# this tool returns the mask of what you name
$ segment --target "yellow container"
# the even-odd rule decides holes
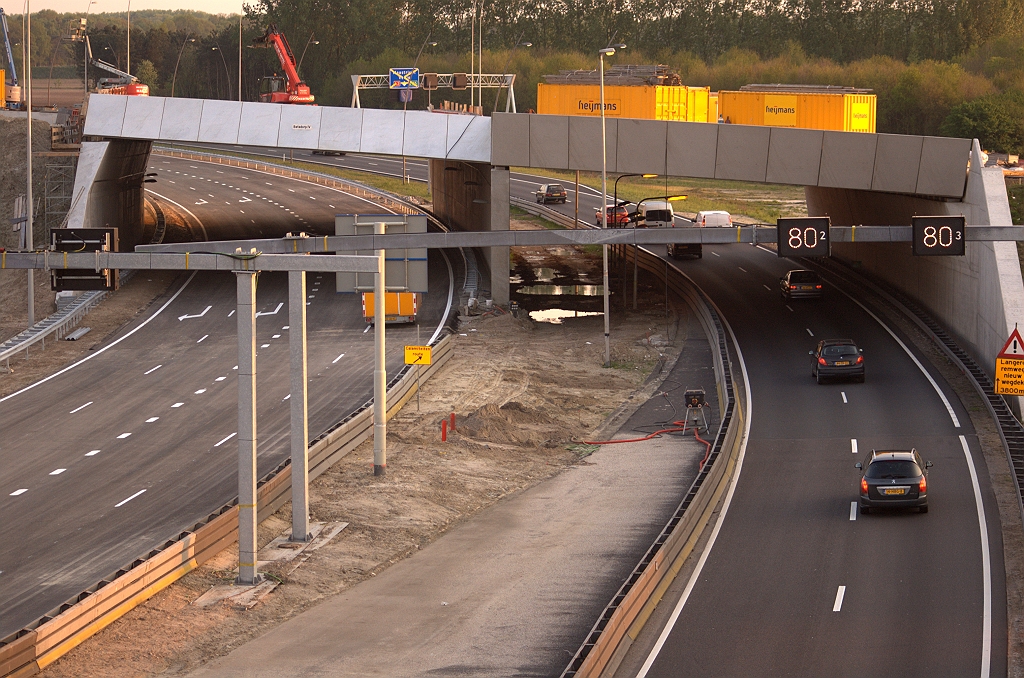
[[[411,292],[385,292],[385,323],[406,322],[415,322],[418,309],[418,294]],[[362,297],[363,314],[366,322],[372,324],[375,316],[375,295],[371,292],[363,292]]]
[[[721,91],[719,95],[720,114],[725,123],[875,133],[877,95],[869,94],[743,91]]]
[[[718,122],[719,114],[719,97],[718,92],[709,93],[708,102],[708,107],[707,120],[710,122]]]
[[[607,117],[686,121],[707,121],[709,88],[678,86],[637,86],[605,85],[605,113]],[[543,114],[600,116],[600,86],[588,84],[555,84],[539,83],[537,112]]]
[[[0,109],[6,108],[6,87],[5,70],[0,68]]]

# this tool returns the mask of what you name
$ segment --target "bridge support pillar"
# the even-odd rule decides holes
[[[291,460],[292,530],[291,542],[305,542],[309,540],[308,494],[308,438],[307,393],[306,294],[306,271],[289,271],[289,322],[290,368]]]
[[[509,167],[491,167],[489,231],[510,230],[510,176]],[[509,304],[510,247],[490,247],[489,263],[491,272],[490,289],[494,303],[504,305]]]
[[[255,308],[256,296],[256,271],[236,271],[237,293],[238,387],[238,515],[239,571],[237,583],[244,585],[254,585],[261,579],[257,572],[257,470],[256,457],[257,447],[256,424],[256,346],[255,342],[256,326]]]

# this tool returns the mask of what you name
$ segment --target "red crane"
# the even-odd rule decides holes
[[[296,69],[296,62],[285,35],[280,32],[275,24],[270,24],[263,36],[255,39],[253,43],[254,47],[274,47],[286,77],[275,75],[261,79],[259,98],[260,102],[273,103],[311,104],[315,101],[309,87],[300,78]]]

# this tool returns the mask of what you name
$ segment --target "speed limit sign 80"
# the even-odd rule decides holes
[[[826,257],[830,255],[830,243],[829,239],[830,217],[807,217],[805,218],[786,218],[777,220],[777,234],[778,256],[783,257]]]

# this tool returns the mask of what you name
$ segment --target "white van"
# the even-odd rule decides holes
[[[667,201],[653,200],[649,201],[643,201],[640,205],[640,218],[637,224],[638,227],[656,228],[666,228],[674,226],[674,211],[671,203]]]
[[[731,216],[727,211],[699,211],[694,220],[694,226],[699,227],[731,227],[733,224]]]

